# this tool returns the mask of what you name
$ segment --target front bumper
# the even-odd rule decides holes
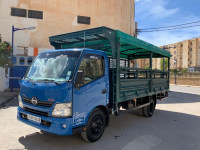
[[[20,121],[37,128],[44,131],[52,133],[59,135],[72,135],[72,118],[61,118],[47,117],[35,114],[25,111],[19,107],[18,108],[17,119],[20,120]],[[25,116],[28,114],[33,115],[33,116],[40,117],[42,121],[42,123],[40,124],[36,122],[32,121],[22,117],[22,115],[26,115]],[[66,126],[66,128],[63,127],[64,123]]]

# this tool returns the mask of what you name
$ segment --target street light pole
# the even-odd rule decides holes
[[[177,58],[173,59],[175,60],[176,64],[175,77],[175,84],[176,86],[176,82],[177,70]]]
[[[11,62],[11,71],[10,69],[11,73],[10,71],[10,76],[13,77],[13,65],[12,67],[13,63],[13,58],[14,44],[14,26],[12,26],[12,49]],[[13,80],[11,77],[10,82],[10,91],[13,92]]]
[[[14,45],[14,33],[15,31],[24,30],[31,30],[37,28],[33,26],[32,26],[25,28],[20,28],[22,29],[18,28],[15,28],[12,24],[12,46],[11,61],[11,69],[10,76],[13,77],[13,59]],[[11,77],[10,82],[10,91],[13,92],[13,80]]]

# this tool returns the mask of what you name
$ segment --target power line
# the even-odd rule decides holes
[[[166,29],[160,30],[153,30],[147,31],[143,31],[140,29],[138,29],[138,32],[150,32],[163,31],[176,30],[186,28],[188,28],[200,26],[200,25],[192,25],[194,26],[189,26],[177,28]]]
[[[154,29],[152,30],[157,29],[167,28],[180,26],[192,24],[199,23],[200,21],[196,21],[194,22],[186,23],[177,25],[169,26],[162,27],[152,28],[140,29],[141,30],[151,30]]]

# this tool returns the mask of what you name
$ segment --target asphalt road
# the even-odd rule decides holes
[[[200,150],[200,88],[192,87],[171,86],[172,92],[169,93],[169,98],[158,103],[154,116],[150,118],[139,117],[132,112],[121,115],[117,117],[113,116],[111,117],[110,126],[106,129],[102,138],[98,142],[90,144],[83,141],[80,135],[78,134],[70,136],[59,136],[51,134],[42,134],[39,130],[17,121],[16,116],[17,102],[14,100],[1,110],[0,108],[0,150],[14,149],[47,150],[63,150],[61,149],[74,150],[78,149],[85,150],[135,150]]]

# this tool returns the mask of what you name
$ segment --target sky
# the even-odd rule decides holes
[[[187,23],[191,22],[200,21],[200,0],[135,0],[135,21],[138,22],[138,29],[152,28],[159,27],[170,26]],[[198,37],[200,37],[200,26],[189,28],[188,28],[180,30],[164,31],[160,32],[140,32],[138,36],[138,38],[153,44],[157,46],[160,46],[175,43],[181,41]],[[195,24],[190,24],[193,25],[200,25],[200,22]]]

